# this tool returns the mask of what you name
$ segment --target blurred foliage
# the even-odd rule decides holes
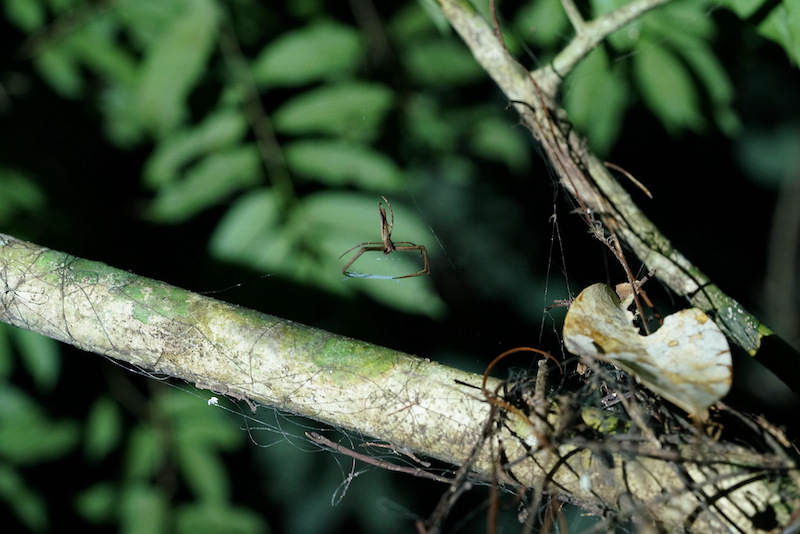
[[[556,212],[547,193],[529,194],[526,185],[546,173],[536,166],[529,139],[431,0],[385,5],[359,1],[337,5],[311,0],[274,5],[254,0],[3,0],[4,23],[20,35],[12,51],[20,63],[5,64],[0,75],[3,110],[25,100],[31,85],[46,87],[74,109],[118,151],[137,155],[136,184],[124,186],[123,168],[90,183],[99,190],[98,205],[120,187],[141,224],[165,233],[197,220],[212,220],[207,246],[212,258],[364,307],[367,297],[407,319],[404,325],[363,316],[364,328],[427,342],[410,327],[411,321],[452,318],[459,326],[445,353],[475,342],[464,333],[495,316],[527,341],[530,325],[543,324],[542,301],[567,296],[547,283],[548,261],[565,269],[549,250],[558,238],[545,235],[538,249],[530,234],[531,220],[543,223]],[[62,463],[79,463],[91,476],[58,488],[68,492],[70,508],[83,522],[125,532],[262,532],[269,528],[262,512],[241,504],[223,457],[242,450],[246,434],[192,394],[156,387],[125,405],[118,393],[74,400],[79,416],[54,399],[64,372],[57,343],[5,326],[0,333],[0,499],[23,528],[38,532],[54,529],[52,510],[64,496],[30,482],[29,471],[40,465],[50,474]],[[611,154],[624,137],[623,124],[648,113],[673,139],[715,131],[738,139],[741,165],[765,184],[776,184],[798,138],[796,121],[778,129],[743,134],[729,66],[716,48],[720,32],[714,10],[728,8],[763,36],[781,45],[792,63],[800,60],[800,9],[797,2],[676,0],[620,30],[565,77],[563,100],[573,122],[601,155]],[[0,161],[0,227],[26,235],[75,231],[75,247],[90,240],[67,222],[93,207],[62,193],[90,180],[94,154],[82,162],[85,172],[61,176],[61,161],[42,171],[52,156],[40,154],[26,165]],[[258,457],[269,476],[265,493],[289,503],[284,522],[294,531],[335,531],[353,514],[364,529],[387,532],[409,526],[398,511],[391,521],[377,509],[350,503],[334,521],[329,492],[343,474],[316,466],[296,447],[270,449]],[[381,238],[377,204],[383,194],[392,202],[396,218],[394,240],[425,244],[433,259],[433,276],[396,281],[342,279],[340,254],[353,246]],[[535,0],[518,7],[501,5],[504,35],[517,57],[534,68],[552,58],[573,34],[559,0]],[[418,269],[414,254],[394,254],[387,268],[382,254],[367,253],[353,267],[364,273],[381,267],[409,273]],[[626,3],[622,0],[592,0],[584,4],[586,16],[598,16]],[[173,252],[151,251],[147,243],[136,254],[152,265]],[[391,495],[386,477],[376,476],[373,495]],[[50,121],[36,109],[27,120],[38,127]],[[120,224],[93,216],[84,228]],[[316,479],[323,490],[311,494],[301,480]],[[53,193],[43,172],[62,183]],[[75,143],[89,143],[82,128]],[[482,298],[477,309],[464,304]]]

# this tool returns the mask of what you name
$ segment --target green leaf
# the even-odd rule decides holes
[[[106,457],[119,443],[122,431],[122,419],[117,404],[108,397],[104,396],[97,399],[93,404],[86,418],[84,445],[85,454],[91,461],[96,462]]]
[[[137,102],[138,94],[134,88],[118,84],[114,84],[106,88],[100,103],[103,114],[105,132],[112,142],[121,147],[131,147],[141,142],[144,134],[137,108]]]
[[[71,48],[64,43],[59,46],[47,48],[33,58],[34,63],[42,76],[54,90],[65,97],[76,98],[83,91],[84,78]]]
[[[464,44],[454,38],[447,39],[426,40],[421,42],[412,41],[405,46],[402,58],[406,72],[419,84],[429,86],[454,86],[466,84],[480,79],[486,75]]]
[[[148,483],[142,483],[129,486],[121,493],[120,500],[121,527],[119,531],[128,534],[153,534],[168,533],[170,501],[163,493],[153,485]]]
[[[58,379],[61,367],[61,356],[57,342],[52,339],[27,330],[16,329],[13,331],[15,341],[19,349],[20,359],[38,387],[46,391],[51,391]]]
[[[261,176],[261,161],[257,150],[252,144],[211,154],[187,171],[181,180],[170,184],[160,189],[150,208],[149,214],[155,221],[175,223],[183,221],[195,215],[201,211],[225,199],[234,192],[257,183]]]
[[[768,188],[777,189],[788,180],[794,180],[800,167],[800,160],[797,149],[800,144],[800,126],[793,123],[785,123],[766,130],[749,129],[738,139],[737,148],[733,152],[740,164],[746,171],[749,177]]]
[[[20,215],[40,211],[46,204],[46,197],[42,190],[31,177],[18,170],[0,167],[0,224],[9,225]]]
[[[239,108],[231,106],[224,106],[214,110],[198,125],[183,130],[163,139],[147,162],[144,173],[144,179],[147,186],[156,188],[175,181],[179,178],[183,169],[209,153],[215,152],[239,143],[247,131],[247,123]]]
[[[114,11],[118,16],[125,29],[129,33],[136,48],[146,48],[159,40],[169,31],[175,20],[183,16],[185,11],[191,8],[193,0],[142,0],[134,2],[124,2],[114,6]]]
[[[611,69],[607,54],[601,46],[594,50],[570,73],[566,84],[569,90],[565,92],[565,106],[573,123],[587,137],[592,148],[599,154],[608,154],[618,138],[628,99],[628,87],[617,71]]]
[[[670,42],[670,38],[676,35],[683,37],[689,37],[701,40],[706,42],[713,38],[716,32],[716,27],[712,18],[708,16],[708,8],[704,3],[691,0],[674,1],[648,13],[642,19],[642,36],[646,43],[648,39],[657,43],[663,42]]]
[[[800,64],[800,6],[797,1],[784,1],[775,6],[758,28],[759,32],[764,36],[780,44],[784,49],[791,60],[796,65]]]
[[[482,120],[476,121],[469,134],[469,141],[473,150],[483,157],[506,165],[516,172],[520,172],[527,168],[529,161],[529,141],[520,135],[523,130],[516,128],[506,120],[497,117],[485,116]]]
[[[74,506],[79,515],[91,522],[96,523],[104,522],[111,518],[116,505],[118,501],[119,493],[114,485],[106,482],[102,482],[94,485],[79,493],[74,500]]]
[[[330,186],[354,185],[359,188],[387,193],[398,190],[402,183],[401,171],[393,160],[363,144],[342,140],[313,139],[315,140],[298,141],[285,145],[284,152],[288,165],[294,173],[325,183]]]
[[[280,107],[273,115],[274,125],[279,132],[293,134],[308,134],[319,133],[337,135],[353,139],[370,139],[375,136],[378,127],[393,105],[394,93],[382,84],[363,82],[344,82],[311,90],[294,97]]]
[[[19,28],[26,33],[30,33],[39,28],[44,24],[45,18],[45,12],[44,7],[39,0],[4,0],[3,5],[7,19]]]
[[[128,86],[135,84],[138,76],[138,61],[130,50],[118,40],[119,22],[112,17],[94,17],[87,23],[81,26],[79,31],[69,33],[65,41],[59,42],[57,46],[68,46],[73,52],[77,61],[81,62],[84,67],[103,79],[104,84],[122,84]]]
[[[17,518],[29,529],[34,532],[41,532],[46,531],[49,524],[46,503],[40,495],[26,484],[25,480],[15,468],[3,462],[0,466],[0,498]]]
[[[712,112],[718,127],[725,133],[732,136],[740,131],[741,125],[739,118],[732,105],[735,94],[733,86],[724,68],[711,48],[703,41],[691,40],[691,43],[683,44],[681,36],[675,36],[676,41],[682,45],[676,49],[691,67],[695,77],[701,81],[707,92],[712,108]]]
[[[49,419],[33,401],[22,392],[7,385],[0,390],[0,456],[11,462],[24,465],[34,464],[63,456],[75,448],[79,439],[79,429],[77,423],[71,420],[54,421]]]
[[[188,486],[197,500],[218,503],[226,501],[229,495],[230,487],[226,471],[218,454],[208,448],[188,440],[178,440],[178,457],[181,473]]]
[[[665,128],[673,134],[683,128],[699,130],[705,122],[699,112],[699,101],[693,80],[687,69],[673,54],[659,44],[652,43],[648,45],[640,45],[638,49],[639,53],[634,56],[634,76],[643,99],[648,106],[660,119]]]
[[[560,0],[539,0],[535,2],[529,2],[521,7],[514,21],[515,30],[528,42],[534,43],[545,48],[555,47],[563,41],[568,30],[569,22]]]
[[[14,353],[10,341],[10,336],[12,335],[12,331],[17,328],[5,323],[0,323],[0,380],[8,380],[14,368]]]
[[[767,0],[720,0],[720,4],[729,8],[735,12],[740,18],[745,19],[749,18],[754,13],[763,5],[765,4]]]
[[[129,480],[146,480],[154,474],[161,466],[162,459],[165,453],[164,444],[153,427],[141,426],[133,429],[127,442],[126,456],[124,467],[124,479]]]
[[[529,165],[530,161],[529,157],[530,147],[529,141],[520,135],[521,130],[512,126],[508,121],[495,117],[487,117],[482,120],[476,122],[470,132],[470,143],[475,152],[486,158],[506,165],[516,172],[523,172]]]
[[[419,2],[411,2],[402,4],[387,25],[387,32],[395,43],[406,43],[425,35],[437,33],[443,35],[452,34],[452,28],[449,23],[433,0],[423,0]]]
[[[176,534],[256,534],[267,531],[267,526],[262,519],[251,511],[240,507],[231,506],[227,503],[200,503],[181,506],[176,510]]]
[[[463,129],[442,112],[440,100],[429,95],[421,93],[410,97],[405,103],[403,117],[410,142],[421,149],[425,150],[425,154],[446,154],[455,153]]]
[[[265,47],[253,64],[252,71],[255,82],[264,86],[294,86],[342,75],[352,72],[362,60],[362,51],[360,38],[357,31],[351,27],[329,22],[325,22],[292,31],[273,41]]]
[[[212,234],[209,245],[212,254],[221,260],[234,262],[260,270],[271,272],[281,269],[290,252],[290,243],[280,224],[281,220],[280,205],[278,198],[272,189],[254,189],[236,201],[226,213]]]
[[[211,0],[194,0],[183,12],[166,31],[147,51],[143,64],[136,105],[136,109],[142,125],[157,135],[162,135],[180,124],[188,112],[187,97],[204,72],[216,40],[219,15],[217,4]]]

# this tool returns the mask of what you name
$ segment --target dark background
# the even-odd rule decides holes
[[[105,137],[92,91],[77,100],[60,96],[39,76],[31,61],[18,55],[26,36],[5,19],[0,22],[0,82],[6,91],[0,107],[0,166],[25,170],[45,195],[44,204],[5,219],[1,231],[47,246],[282,317],[481,372],[494,356],[514,346],[530,345],[561,353],[557,331],[564,310],[543,311],[554,299],[566,297],[565,273],[572,293],[595,281],[620,282],[625,275],[601,244],[590,236],[584,223],[574,214],[530,140],[531,165],[518,171],[475,158],[483,180],[460,186],[420,177],[411,194],[422,215],[441,240],[448,257],[435,250],[431,278],[449,310],[442,320],[404,314],[362,296],[339,298],[283,278],[214,260],[207,252],[207,239],[231,202],[228,198],[183,224],[155,224],[143,216],[152,192],[141,185],[141,169],[153,146],[118,149]],[[709,14],[719,31],[714,47],[735,86],[735,108],[745,129],[733,139],[711,126],[702,132],[683,131],[671,135],[634,94],[617,143],[606,159],[621,165],[651,189],[653,201],[627,186],[642,207],[675,245],[721,287],[769,325],[773,314],[764,292],[768,250],[774,211],[780,188],[748,174],[737,156],[750,131],[771,131],[785,125],[798,125],[800,76],[779,46],[757,37],[751,27],[724,9]],[[109,393],[125,406],[155,393],[148,380],[99,357],[61,345],[63,365],[56,387],[36,395],[53,417],[81,419],[96,396]],[[286,444],[262,449],[245,440],[244,446],[225,455],[236,503],[261,512],[276,532],[288,528],[297,502],[281,502],[278,493],[257,482],[266,473],[279,478],[266,455],[291,454],[277,451]],[[25,468],[25,478],[50,504],[50,526],[89,525],[73,511],[72,501],[54,495],[74,495],[88,473],[78,449],[60,459]],[[741,409],[765,413],[777,424],[793,424],[798,400],[744,357],[737,355],[737,390],[726,401]],[[429,514],[442,486],[373,472],[355,480],[339,509],[345,517],[330,523],[345,532],[360,525],[356,508],[372,496],[372,478],[400,488],[412,516]],[[459,88],[414,88],[391,54],[381,65],[371,67],[366,77],[383,81],[399,91],[429,91],[454,106],[483,102],[505,110],[506,102],[487,80]],[[335,474],[307,480],[323,507],[341,479],[330,456],[303,454],[303,459]],[[536,302],[518,302],[508,277],[524,271],[530,278],[523,282],[540,290]],[[681,307],[658,283],[649,283],[648,292],[664,310]],[[466,499],[454,516],[467,517],[469,509],[485,505],[485,492],[479,489]],[[388,150],[403,131],[391,129],[397,118],[389,118],[383,142]],[[124,409],[126,426],[147,418],[146,410]],[[122,448],[97,467],[114,471],[122,463]],[[24,388],[33,385],[20,367],[7,378]],[[351,10],[341,6],[326,15],[351,23]],[[551,241],[554,204],[558,211],[559,243]],[[388,20],[399,6],[379,5],[379,15]],[[288,27],[303,23],[288,12],[278,13]],[[512,110],[505,111],[509,127],[521,129]],[[404,512],[389,507],[388,515],[402,524]],[[189,498],[186,488],[178,488],[175,499]],[[226,419],[234,426],[243,426],[233,414]],[[796,340],[797,329],[779,333]],[[789,438],[797,437],[797,428],[789,427]],[[202,113],[202,94],[194,112]],[[315,503],[304,489],[302,499]],[[261,445],[274,438],[260,436]]]

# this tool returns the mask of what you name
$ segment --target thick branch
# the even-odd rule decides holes
[[[399,352],[333,334],[226,303],[104,265],[28,243],[0,234],[0,320],[128,363],[145,370],[174,376],[234,397],[250,399],[394,443],[460,466],[478,445],[477,461],[469,466],[476,475],[489,479],[498,467],[525,486],[542,487],[595,511],[613,507],[630,492],[637,513],[654,516],[669,526],[688,524],[699,531],[711,531],[731,523],[744,526],[757,511],[770,508],[780,520],[787,516],[797,491],[785,473],[793,464],[778,457],[760,455],[737,446],[718,444],[703,447],[693,440],[668,450],[619,441],[595,457],[591,445],[565,431],[552,435],[549,446],[535,425],[515,412],[499,411],[502,418],[486,426],[489,406],[480,390],[462,384],[480,386],[482,377]],[[548,419],[555,428],[564,427],[552,413]],[[493,392],[500,382],[489,379],[486,386]],[[493,430],[485,437],[484,428]]]
[[[468,456],[489,410],[478,390],[457,383],[480,385],[483,378],[416,357],[243,308],[107,266],[34,245],[0,234],[0,277],[3,289],[0,320],[127,363],[141,369],[182,378],[203,388],[254,401],[362,433],[456,464]]]

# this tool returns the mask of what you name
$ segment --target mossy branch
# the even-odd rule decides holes
[[[555,488],[564,498],[597,512],[633,493],[638,511],[672,526],[688,521],[685,510],[695,510],[690,523],[703,532],[720,525],[719,512],[741,527],[754,507],[771,508],[779,519],[787,517],[797,492],[786,472],[793,465],[775,456],[766,457],[738,446],[718,444],[702,449],[693,443],[668,451],[638,444],[635,455],[619,445],[602,451],[602,461],[580,437],[554,441],[548,446],[536,425],[509,412],[489,421],[490,404],[479,388],[483,378],[410,355],[341,336],[203,296],[167,284],[0,234],[0,320],[127,363],[145,371],[177,377],[230,396],[262,403],[386,441],[456,465],[475,457],[466,467],[476,476],[493,479],[501,457],[505,458],[504,474],[529,487]],[[711,513],[703,512],[704,500],[696,492],[684,490],[688,481],[714,498]],[[548,420],[554,428],[567,427],[570,421],[551,413]],[[486,388],[494,392],[501,382],[489,378]]]
[[[489,410],[479,391],[458,383],[480,385],[482,377],[393,350],[359,341],[237,306],[91,261],[68,255],[0,234],[0,278],[3,290],[0,320],[132,365],[146,371],[181,378],[196,385],[237,398],[250,400],[392,442],[457,465],[468,456]]]

